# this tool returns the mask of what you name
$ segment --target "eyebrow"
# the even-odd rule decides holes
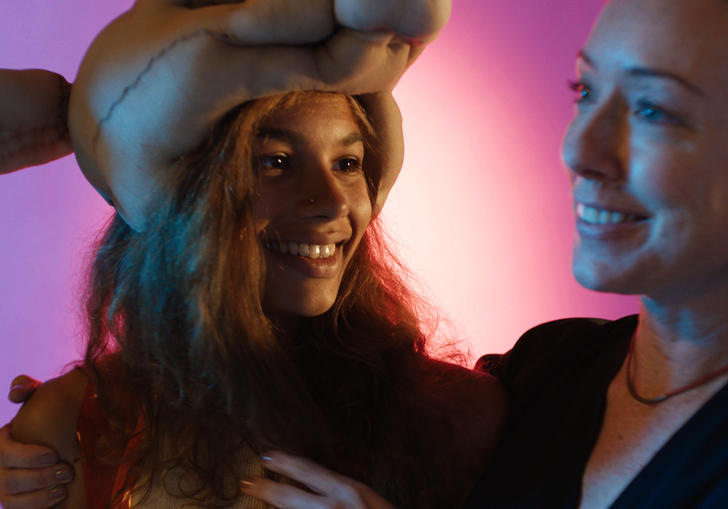
[[[678,75],[669,71],[662,70],[644,67],[632,67],[627,69],[628,75],[636,77],[649,77],[665,79],[675,82],[691,92],[702,97],[706,94],[697,86]],[[597,68],[594,62],[584,50],[580,50],[577,57],[582,60],[588,65],[593,68]]]
[[[279,128],[261,128],[256,134],[256,138],[261,139],[269,138],[276,139],[293,144],[300,142],[302,136],[298,133],[289,129]],[[352,131],[352,132],[341,138],[338,142],[340,146],[350,146],[357,143],[363,143],[363,138],[360,132],[356,131]]]

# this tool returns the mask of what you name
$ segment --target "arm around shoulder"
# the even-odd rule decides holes
[[[88,380],[80,370],[76,369],[60,377],[49,381],[40,386],[32,397],[20,410],[12,422],[11,432],[13,439],[23,443],[30,443],[42,445],[52,448],[57,452],[61,460],[77,466],[80,452],[76,436],[76,427],[78,415],[82,404]],[[65,508],[81,508],[86,506],[82,471],[77,467],[74,481],[68,487],[68,498],[57,507]]]

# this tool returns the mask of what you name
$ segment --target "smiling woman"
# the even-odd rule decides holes
[[[550,322],[527,332],[502,360],[484,359],[483,364],[500,377],[513,395],[511,421],[494,468],[485,474],[472,500],[472,507],[648,508],[724,508],[728,499],[728,326],[725,319],[728,306],[728,171],[728,9],[723,0],[613,0],[607,4],[577,60],[576,111],[563,141],[563,155],[569,171],[576,226],[572,268],[580,284],[598,291],[640,295],[640,314],[612,322],[578,319]]]
[[[329,309],[335,300],[344,274],[372,218],[373,181],[364,172],[364,132],[367,136],[367,153],[374,154],[373,131],[363,110],[353,99],[342,96],[313,95],[305,101],[288,100],[263,121],[253,146],[253,152],[260,178],[258,196],[253,213],[266,249],[266,286],[263,305],[268,313],[293,313],[304,316],[315,316]]]
[[[373,212],[383,178],[375,131],[363,106],[348,95],[302,92],[247,102],[226,115],[204,147],[185,157],[161,182],[164,188],[139,233],[116,214],[96,249],[87,302],[90,335],[84,366],[40,388],[12,423],[15,438],[53,445],[65,460],[84,459],[69,490],[68,507],[102,507],[111,499],[117,507],[178,507],[182,502],[207,506],[266,507],[240,492],[238,480],[265,476],[260,454],[273,448],[305,455],[370,486],[401,507],[440,507],[460,503],[492,449],[504,414],[503,390],[493,378],[429,359],[418,301],[394,269],[399,267],[381,240]]]

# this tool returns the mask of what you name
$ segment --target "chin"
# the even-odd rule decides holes
[[[578,264],[572,265],[572,273],[577,282],[584,288],[598,292],[607,293],[614,293],[628,295],[633,295],[637,293],[630,283],[635,279],[627,277],[623,274],[612,274],[607,270],[599,270],[593,267],[586,268]]]

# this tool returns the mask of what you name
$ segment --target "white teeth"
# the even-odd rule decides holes
[[[318,245],[283,241],[281,242],[274,242],[266,243],[265,246],[267,249],[285,254],[296,256],[308,257],[313,259],[324,258],[328,258],[335,255],[336,249],[336,244]]]
[[[632,214],[628,214],[591,207],[578,203],[576,207],[576,216],[583,221],[594,224],[616,224],[628,222],[632,222],[638,220],[638,216]]]

